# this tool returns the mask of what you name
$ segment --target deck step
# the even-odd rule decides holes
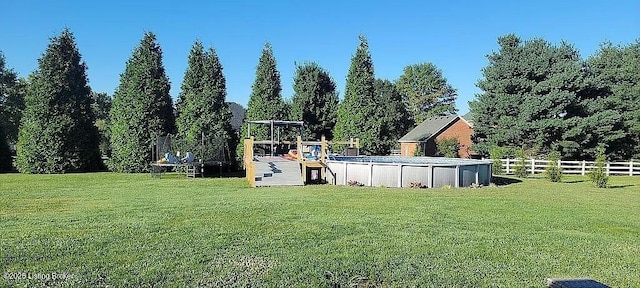
[[[303,186],[302,176],[300,166],[297,162],[279,157],[260,157],[255,161],[256,165],[256,174],[255,179],[257,187],[266,186]]]

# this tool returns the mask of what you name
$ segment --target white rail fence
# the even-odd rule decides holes
[[[605,167],[607,175],[617,175],[640,176],[640,161],[628,161],[626,162],[607,162]],[[563,174],[586,175],[591,169],[595,168],[595,161],[566,161],[558,160],[558,166],[562,168]],[[540,173],[544,173],[545,169],[548,165],[550,161],[537,159],[528,159],[524,162],[528,173],[533,174]],[[512,159],[509,158],[500,160],[503,162],[503,171],[507,174],[514,174],[519,159]]]

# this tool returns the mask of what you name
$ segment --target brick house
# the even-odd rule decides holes
[[[469,114],[462,116],[457,115],[445,116],[438,116],[430,118],[426,120],[398,140],[400,143],[402,156],[414,156],[418,148],[422,151],[421,155],[430,156],[436,156],[437,152],[437,147],[436,143],[441,139],[446,138],[453,137],[457,138],[460,146],[458,154],[459,158],[471,158],[474,154],[471,148],[472,142],[471,137],[474,133],[472,120]]]

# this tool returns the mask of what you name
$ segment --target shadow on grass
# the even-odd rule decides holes
[[[570,183],[568,184],[581,183],[587,181],[585,180],[573,180],[569,181],[563,181],[563,183]]]
[[[492,176],[492,183],[498,186],[503,186],[519,183],[523,182],[521,181],[523,180],[508,177],[500,176]]]
[[[637,185],[631,184],[627,184],[625,185],[613,185],[608,187],[612,189],[624,188],[629,187],[633,187]]]

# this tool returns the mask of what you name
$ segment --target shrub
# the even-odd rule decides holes
[[[409,186],[410,186],[410,188],[418,189],[425,188],[426,188],[426,185],[424,185],[420,182],[416,181],[412,181],[414,182],[411,182]]]
[[[365,185],[355,180],[350,180],[347,182],[348,186],[359,187],[361,187]]]
[[[413,156],[418,157],[426,156],[424,154],[424,150],[422,144],[423,143],[418,143],[418,146],[417,144],[416,148],[413,153]]]
[[[504,157],[506,150],[505,148],[497,146],[495,146],[491,148],[490,153],[490,157],[493,161],[492,169],[492,173],[495,175],[500,175],[504,174],[503,165],[501,159]]]
[[[451,136],[453,137],[445,137],[437,141],[436,145],[437,147],[438,154],[448,158],[457,158],[460,147],[460,145],[457,137]]]
[[[598,153],[596,158],[595,167],[588,174],[588,176],[593,183],[599,188],[608,188],[608,182],[609,178],[606,172],[606,167],[605,169],[606,161],[606,157],[604,153],[604,149],[600,148],[597,153]]]
[[[516,151],[516,157],[517,161],[514,168],[514,175],[519,178],[527,178],[528,176],[526,164],[526,160],[527,156],[525,150],[521,148]]]
[[[546,178],[550,180],[552,182],[561,182],[562,180],[562,173],[563,173],[561,168],[558,164],[558,161],[560,157],[559,153],[556,151],[552,151],[554,152],[551,152],[548,158],[549,163],[546,168],[545,170],[545,174]]]

